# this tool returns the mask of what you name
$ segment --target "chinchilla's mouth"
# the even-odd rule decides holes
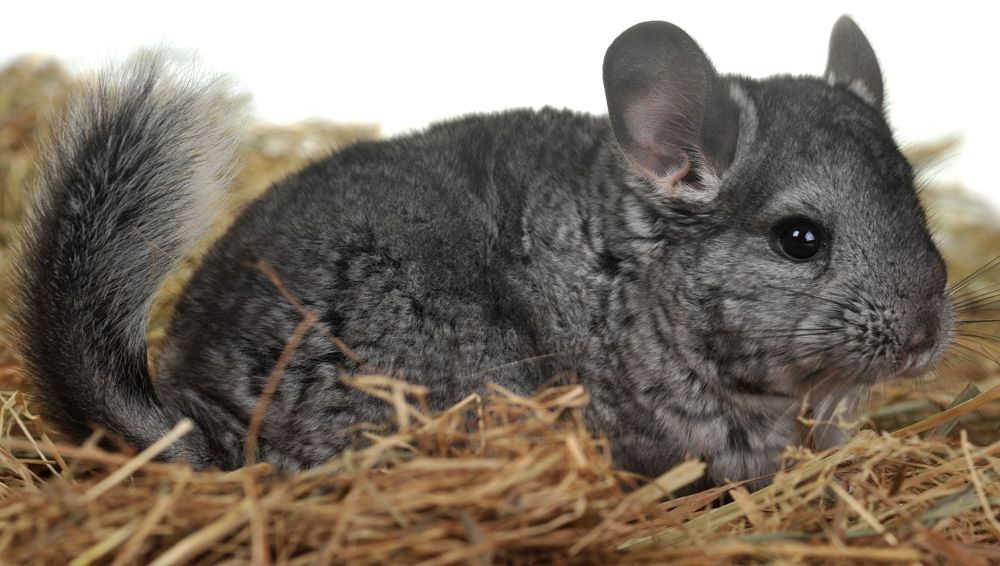
[[[923,377],[933,371],[940,361],[948,347],[948,343],[942,342],[934,347],[917,353],[904,356],[892,371],[888,372],[884,376],[875,378],[872,383],[885,382],[900,379],[911,379]]]
[[[903,378],[916,378],[924,376],[934,370],[946,353],[952,347],[953,333],[953,324],[946,326],[942,332],[942,336],[933,347],[924,350],[907,356],[904,360],[896,377]]]
[[[895,377],[898,378],[911,378],[920,377],[931,371],[936,364],[936,356],[934,351],[926,351],[910,357],[905,361],[900,371]]]
[[[941,321],[935,332],[935,341],[931,346],[915,352],[905,354],[900,364],[899,370],[894,377],[903,378],[918,378],[924,376],[934,370],[951,347],[954,339],[955,317],[954,307],[949,296],[944,296],[937,319]]]

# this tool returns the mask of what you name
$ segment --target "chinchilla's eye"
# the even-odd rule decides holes
[[[773,230],[774,240],[777,248],[783,255],[792,260],[802,261],[814,258],[828,243],[823,230],[817,223],[805,218],[791,218],[779,222]]]

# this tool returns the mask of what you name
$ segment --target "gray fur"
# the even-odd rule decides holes
[[[695,43],[675,26],[645,25],[625,33],[670,34],[664,44],[685,46],[667,76],[682,76],[685,64],[699,70],[699,81],[658,89],[659,96],[704,96],[704,102],[645,113],[642,98],[621,90],[650,84],[634,61],[657,61],[621,48],[605,64],[609,93],[612,119],[550,109],[472,116],[433,126],[423,133],[354,145],[279,182],[249,208],[213,248],[178,303],[154,396],[139,345],[152,291],[169,265],[149,244],[176,256],[183,248],[179,219],[191,206],[191,170],[216,180],[226,143],[207,134],[190,105],[207,99],[199,88],[177,93],[190,100],[184,107],[160,97],[140,97],[127,80],[120,92],[144,111],[163,118],[160,137],[198,143],[197,149],[136,137],[146,159],[121,180],[83,185],[66,181],[90,165],[74,150],[115,103],[98,90],[90,98],[98,112],[67,128],[71,141],[45,156],[59,174],[47,174],[40,213],[28,232],[25,299],[20,311],[25,359],[56,421],[79,438],[85,417],[143,446],[181,416],[193,418],[197,431],[175,458],[229,468],[241,465],[247,424],[277,359],[302,317],[258,265],[271,265],[290,294],[321,317],[293,357],[265,417],[257,455],[287,470],[319,464],[355,442],[351,425],[380,420],[393,412],[386,404],[347,387],[340,377],[370,371],[386,372],[429,387],[431,405],[440,409],[493,382],[520,393],[532,394],[560,370],[572,370],[594,397],[585,417],[595,432],[609,436],[618,465],[652,476],[690,455],[709,461],[709,483],[771,474],[782,447],[800,442],[799,408],[805,396],[823,414],[872,383],[929,369],[950,341],[953,314],[944,289],[946,275],[913,189],[911,169],[897,148],[880,110],[847,85],[806,76],[761,80],[717,75]],[[829,244],[815,260],[794,263],[775,250],[773,226],[790,215],[814,218],[831,234]],[[658,137],[678,107],[689,113],[686,131]],[[368,362],[362,369],[328,339],[326,331],[340,338]],[[108,200],[77,215],[68,203],[85,194]],[[144,131],[134,112],[119,116],[116,129]],[[635,121],[622,115],[662,118],[632,136]],[[109,246],[84,246],[84,232],[104,234]],[[617,46],[641,50],[649,43],[624,34]],[[56,349],[59,366],[45,358]]]
[[[242,115],[231,104],[225,81],[199,77],[177,55],[144,51],[121,66],[85,80],[86,85],[70,95],[63,113],[52,122],[52,137],[42,158],[38,191],[23,232],[17,301],[14,311],[22,357],[52,423],[77,438],[88,434],[93,424],[103,425],[137,447],[147,445],[169,430],[183,413],[157,399],[146,368],[145,333],[155,290],[209,224],[232,174],[232,161],[243,125]],[[207,464],[205,441],[195,432],[167,455]]]

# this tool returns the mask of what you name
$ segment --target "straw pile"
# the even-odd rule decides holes
[[[700,478],[704,465],[694,460],[651,480],[613,470],[606,442],[587,433],[578,414],[589,398],[576,384],[549,389],[528,400],[495,388],[484,398],[472,396],[441,414],[426,411],[422,390],[381,375],[358,378],[352,384],[394,404],[396,420],[360,431],[371,444],[343,454],[322,467],[289,477],[273,474],[267,464],[254,464],[234,472],[195,472],[184,466],[152,461],[164,446],[187,431],[183,422],[161,443],[139,454],[102,452],[95,437],[82,446],[69,446],[50,436],[20,389],[19,367],[7,348],[0,350],[0,563],[208,564],[213,563],[586,563],[675,561],[679,563],[936,563],[987,564],[1000,562],[1000,372],[995,361],[997,326],[981,322],[965,327],[962,345],[934,380],[881,387],[859,432],[845,447],[818,454],[804,448],[789,449],[771,486],[753,493],[738,483],[677,498],[673,494]],[[34,59],[0,72],[0,250],[6,251],[32,172],[30,143],[47,93],[56,96],[67,80],[57,66]],[[253,194],[312,154],[308,147],[334,147],[343,140],[375,134],[372,128],[313,127],[259,130],[246,151],[248,166],[237,195]],[[955,273],[970,273],[999,251],[1000,233],[981,205],[957,190],[928,187],[924,195],[940,221],[951,219],[943,245]],[[999,267],[974,276],[957,291],[966,320],[994,320],[1000,307]],[[185,273],[164,288],[164,301],[150,332],[154,346]],[[941,152],[939,148],[911,154],[917,163]]]

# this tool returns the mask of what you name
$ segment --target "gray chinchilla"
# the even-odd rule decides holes
[[[944,264],[929,234],[910,170],[883,116],[883,80],[873,51],[854,21],[844,16],[833,29],[827,69],[822,77],[779,76],[762,80],[718,74],[699,46],[682,29],[665,22],[643,22],[622,33],[608,49],[603,68],[609,115],[595,116],[548,108],[463,117],[400,138],[355,144],[280,181],[248,208],[205,258],[176,308],[165,352],[157,361],[155,386],[147,363],[145,337],[153,293],[202,232],[229,177],[240,121],[218,81],[197,81],[167,68],[160,56],[140,58],[94,80],[55,123],[56,139],[45,152],[39,198],[25,230],[16,318],[24,362],[49,418],[75,440],[102,426],[142,449],[187,416],[195,428],[164,455],[200,467],[242,465],[248,421],[301,314],[260,266],[269,265],[292,297],[320,317],[291,359],[263,420],[256,456],[286,470],[318,465],[352,443],[352,424],[380,421],[392,412],[387,404],[344,384],[343,375],[382,371],[428,387],[430,404],[440,409],[494,382],[521,394],[533,393],[559,371],[572,371],[594,397],[585,417],[595,433],[608,436],[618,466],[652,476],[693,455],[709,462],[708,483],[771,474],[782,447],[803,441],[798,409],[805,398],[827,418],[839,401],[854,399],[873,382],[924,373],[939,360],[952,338],[954,323]],[[368,361],[362,368],[329,339],[331,333]]]

